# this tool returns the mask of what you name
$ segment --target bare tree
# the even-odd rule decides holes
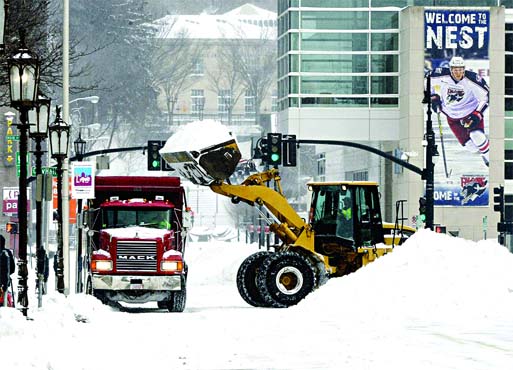
[[[223,91],[230,91],[230,99],[225,100],[228,116],[228,124],[231,124],[233,112],[235,106],[244,92],[244,86],[240,71],[236,60],[239,56],[237,47],[235,43],[229,41],[221,45],[218,45],[215,51],[216,57],[216,67],[207,71],[207,77],[212,91],[221,96]]]
[[[242,33],[240,38],[234,41],[235,49],[238,55],[234,60],[236,64],[242,80],[245,87],[254,98],[255,104],[255,117],[256,123],[260,123],[260,112],[261,106],[268,93],[271,86],[275,83],[277,71],[276,70],[276,41],[268,37],[264,30],[258,39],[245,39]]]
[[[161,90],[164,95],[168,119],[167,120],[168,125],[173,125],[174,112],[179,93],[191,86],[195,82],[194,73],[196,65],[200,61],[201,55],[201,47],[196,43],[191,42],[186,31],[179,30],[174,37],[168,37],[175,25],[174,22],[162,33],[155,40],[151,57],[153,65],[154,77],[153,83],[155,87]]]

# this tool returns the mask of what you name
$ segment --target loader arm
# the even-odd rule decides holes
[[[274,169],[266,171],[249,176],[241,185],[233,185],[223,182],[216,181],[209,186],[215,193],[230,197],[233,203],[237,203],[241,201],[253,206],[258,205],[264,206],[273,216],[273,222],[269,225],[271,230],[286,244],[294,244],[303,232],[311,233],[310,226],[300,217],[289,203],[282,193],[278,171]],[[265,185],[271,180],[275,180],[278,190],[273,190]]]

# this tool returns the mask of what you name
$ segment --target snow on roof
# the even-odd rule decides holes
[[[177,38],[186,37],[190,39],[267,39],[272,40],[276,39],[277,30],[277,17],[276,13],[260,8],[250,4],[245,4],[224,14],[216,15],[207,14],[193,15],[168,15],[153,22],[154,25],[159,29],[158,38]]]

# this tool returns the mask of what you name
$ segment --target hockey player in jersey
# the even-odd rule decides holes
[[[489,94],[489,88],[486,82],[474,72],[466,70],[463,58],[454,56],[449,63],[450,68],[436,68],[431,74],[431,95],[432,107],[435,112],[441,112],[446,115],[448,124],[460,144],[472,152],[480,152],[485,164],[489,166],[489,141],[484,131],[484,124],[483,113],[488,108]]]

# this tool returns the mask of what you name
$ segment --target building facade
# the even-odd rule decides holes
[[[270,130],[270,117],[277,109],[276,70],[276,30],[277,20],[276,13],[265,10],[250,4],[246,4],[223,14],[177,15],[167,16],[154,22],[158,29],[159,42],[163,50],[169,49],[168,55],[155,67],[163,73],[160,84],[159,105],[161,110],[168,118],[169,128],[173,130],[182,124],[201,119],[215,119],[230,127],[237,137],[243,140],[254,137],[260,137],[262,132]]]
[[[482,76],[489,85],[489,107],[487,111],[485,132],[490,143],[488,168],[478,155],[465,161],[467,168],[447,170],[443,182],[448,187],[461,188],[460,203],[442,202],[445,192],[435,192],[435,221],[446,226],[453,234],[476,240],[496,236],[497,213],[493,211],[493,188],[505,183],[507,193],[513,193],[510,182],[513,178],[513,133],[511,112],[513,108],[511,70],[513,63],[513,29],[509,19],[513,1],[481,0],[470,1],[364,0],[283,0],[278,2],[278,130],[297,135],[299,139],[339,140],[360,142],[405,159],[420,168],[424,167],[424,139],[426,116],[423,100],[428,56],[425,39],[427,27],[426,13],[431,12],[468,14],[481,11],[487,16],[486,31],[487,53],[481,59],[487,69]],[[394,221],[396,200],[406,200],[405,215],[410,225],[415,225],[419,206],[418,198],[424,195],[424,183],[418,175],[375,155],[360,150],[328,146],[317,146],[318,180],[374,180],[380,183],[385,219]],[[436,133],[439,156],[435,158],[435,171],[443,171],[445,154],[465,156],[465,152],[452,135],[443,115],[439,118],[433,114],[433,126]],[[470,197],[462,191],[469,181],[484,193]],[[444,153],[441,146],[440,135],[446,139]],[[485,70],[475,63],[471,66],[475,71]],[[477,56],[466,53],[468,63]],[[479,196],[482,202],[469,206]],[[463,24],[464,32],[472,24]]]

